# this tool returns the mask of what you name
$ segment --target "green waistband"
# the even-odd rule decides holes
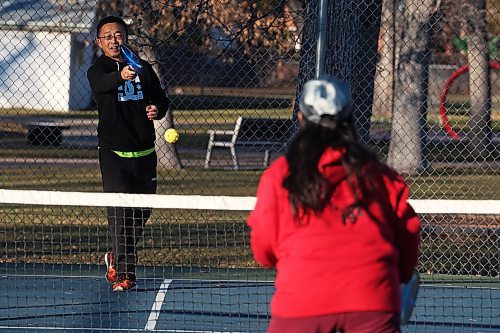
[[[155,150],[155,148],[154,147],[149,149],[141,151],[133,152],[114,151],[113,152],[117,154],[119,156],[125,158],[133,158],[142,157],[150,154],[154,152]]]

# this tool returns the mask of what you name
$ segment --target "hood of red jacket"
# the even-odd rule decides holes
[[[336,185],[342,181],[347,178],[347,173],[341,161],[346,152],[345,148],[340,148],[336,149],[332,148],[327,148],[322,155],[319,160],[318,165],[318,170],[324,177],[330,181],[332,185]]]

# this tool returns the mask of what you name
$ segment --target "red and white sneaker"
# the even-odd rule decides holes
[[[114,253],[110,251],[105,254],[105,261],[107,269],[106,272],[105,277],[108,283],[111,284],[115,284],[118,280],[118,275],[115,268],[115,258]]]
[[[113,285],[112,290],[118,292],[126,291],[130,290],[136,286],[136,284],[135,282],[128,279],[121,279]]]

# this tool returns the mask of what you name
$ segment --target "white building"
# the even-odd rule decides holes
[[[64,112],[89,108],[92,98],[92,93],[86,76],[86,72],[92,61],[93,54],[91,33],[93,24],[95,1],[77,0],[73,1],[41,0],[2,0],[0,4],[0,108],[20,108]],[[62,6],[58,2],[68,4]]]

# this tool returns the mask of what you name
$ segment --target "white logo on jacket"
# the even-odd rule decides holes
[[[140,83],[139,76],[136,76],[134,80],[132,81],[125,81],[124,84],[118,87],[118,101],[123,102],[131,100],[142,100],[143,96],[142,87]]]

